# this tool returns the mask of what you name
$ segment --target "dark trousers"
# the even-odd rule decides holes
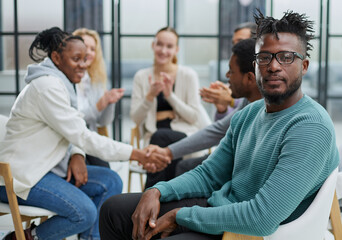
[[[188,159],[180,161],[179,161],[176,167],[175,173],[175,177],[180,175],[188,171],[193,169],[199,165],[206,159],[207,159],[208,155],[206,155],[201,157]]]
[[[150,144],[152,144],[157,145],[161,147],[165,147],[186,137],[186,134],[166,128],[159,128],[151,137]],[[182,159],[174,159],[165,169],[159,172],[155,173],[148,173],[145,185],[145,189],[150,187],[160,181],[167,181],[172,179],[175,177],[176,167],[177,163]]]
[[[109,163],[96,157],[90,155],[86,155],[86,164],[89,165],[98,166],[110,168],[110,167]]]
[[[141,197],[142,193],[130,193],[124,194],[116,195],[108,199],[101,207],[99,224],[101,240],[112,240],[116,239],[125,240],[132,240],[132,234],[133,225],[131,217]],[[164,239],[173,240],[216,240],[222,239],[222,235],[211,235],[202,233],[194,232],[187,228],[179,225],[171,235]],[[190,207],[196,205],[203,207],[209,207],[206,198],[193,198],[191,199],[185,199],[178,201],[169,202],[161,204],[159,216],[163,215],[167,212],[175,208],[184,207]],[[160,239],[160,234],[153,236],[153,239]]]

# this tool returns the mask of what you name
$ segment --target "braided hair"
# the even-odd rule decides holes
[[[61,53],[65,47],[68,41],[75,40],[81,40],[83,43],[83,39],[79,36],[74,36],[67,32],[63,31],[57,27],[52,27],[41,32],[37,34],[29,49],[29,55],[32,60],[36,62],[40,62],[47,56],[51,58],[51,53],[54,51]]]
[[[254,15],[255,21],[257,25],[256,38],[260,39],[262,35],[270,33],[275,35],[278,40],[279,38],[278,33],[292,33],[298,36],[303,45],[305,51],[306,56],[310,57],[308,51],[312,50],[313,46],[308,42],[314,38],[313,21],[308,20],[308,17],[304,14],[300,14],[292,12],[294,11],[289,11],[285,12],[283,17],[279,20],[272,17],[265,17],[258,8],[257,10],[258,12]]]

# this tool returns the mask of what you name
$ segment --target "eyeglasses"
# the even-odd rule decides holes
[[[288,64],[292,64],[294,61],[295,57],[297,57],[301,59],[302,60],[304,60],[304,56],[296,52],[284,51],[280,51],[282,52],[273,53],[263,52],[257,53],[254,55],[256,63],[260,66],[264,66],[270,64],[272,61],[274,57],[275,57],[279,64],[285,65]]]

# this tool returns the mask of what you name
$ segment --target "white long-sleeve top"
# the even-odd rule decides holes
[[[96,105],[99,100],[104,94],[106,90],[101,83],[91,83],[90,75],[86,72],[85,76],[82,79],[80,83],[76,85],[77,95],[78,110],[84,114],[84,118],[86,122],[89,129],[93,131],[97,131],[97,126],[105,126],[112,123],[114,119],[114,110],[115,104],[109,104],[103,111],[98,111]]]
[[[70,97],[67,89],[63,82],[60,78],[49,75],[45,75],[34,80],[25,87],[17,98],[12,108],[9,121],[6,127],[7,131],[4,141],[0,142],[0,161],[10,163],[14,181],[13,184],[15,193],[21,198],[26,199],[30,190],[42,177],[59,163],[65,155],[68,147],[70,143],[77,147],[73,149],[73,153],[77,152],[82,153],[80,149],[89,154],[100,158],[107,161],[128,160],[133,149],[130,145],[114,141],[112,139],[102,136],[88,129],[81,113],[71,106]],[[0,185],[4,185],[3,180],[1,178]]]
[[[174,91],[166,99],[172,107],[176,116],[171,122],[171,129],[177,131],[183,132],[189,135],[195,132],[204,126],[200,120],[202,111],[200,110],[201,106],[198,90],[199,90],[199,82],[198,77],[195,71],[188,67],[182,66],[179,65],[175,81]],[[143,127],[144,137],[144,144],[147,145],[152,134],[157,130],[156,125],[157,99],[154,98],[153,102],[147,100],[146,97],[150,88],[148,77],[150,74],[152,77],[152,81],[156,81],[154,79],[153,68],[147,68],[138,71],[135,75],[134,78],[131,103],[130,116],[135,123]]]

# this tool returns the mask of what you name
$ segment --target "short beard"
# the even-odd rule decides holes
[[[260,81],[257,81],[257,85],[259,89],[267,104],[272,105],[280,105],[284,103],[284,101],[294,94],[300,87],[303,79],[299,78],[294,81],[284,93],[280,93],[270,94],[265,91],[262,87]]]

